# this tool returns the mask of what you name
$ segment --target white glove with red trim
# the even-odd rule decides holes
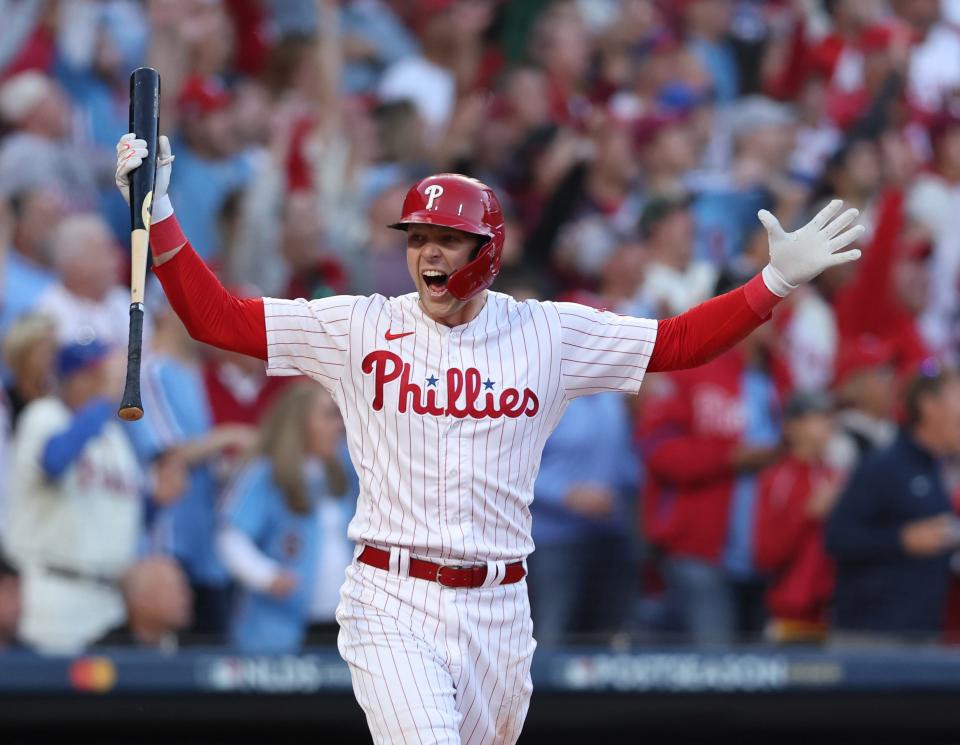
[[[148,153],[146,142],[142,139],[137,139],[133,133],[127,133],[122,136],[117,144],[117,165],[115,177],[116,185],[128,205],[130,201],[130,173],[142,164]],[[154,186],[152,213],[153,221],[156,222],[169,216],[173,211],[167,195],[172,169],[172,163],[174,159],[168,137],[161,134],[158,139],[158,154],[157,169]]]

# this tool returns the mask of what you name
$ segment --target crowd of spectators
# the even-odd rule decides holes
[[[637,399],[608,394],[575,400],[546,447],[531,509],[537,550],[528,561],[535,635],[544,644],[624,638],[712,643],[951,639],[959,626],[957,495],[960,491],[960,384],[954,372],[960,340],[960,0],[0,0],[0,371],[0,646],[63,652],[119,642],[168,649],[189,643],[230,644],[249,650],[283,650],[332,639],[337,589],[353,552],[344,535],[358,490],[333,402],[316,384],[267,378],[261,362],[192,342],[154,284],[148,287],[143,421],[123,426],[115,418],[126,346],[129,213],[114,187],[114,146],[127,127],[128,72],[145,63],[162,73],[161,126],[177,153],[170,193],[185,231],[202,257],[237,295],[317,298],[340,293],[409,293],[402,234],[390,230],[408,185],[430,172],[455,171],[481,178],[500,194],[508,218],[502,270],[493,289],[524,297],[572,300],[637,316],[665,318],[745,282],[767,261],[767,241],[755,213],[769,208],[790,231],[835,197],[861,210],[863,259],[828,271],[794,294],[746,342],[699,369],[648,376]]]

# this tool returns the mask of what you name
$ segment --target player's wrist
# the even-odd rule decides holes
[[[174,213],[168,197],[164,195],[157,203],[154,208],[154,214],[150,229],[150,244],[154,265],[159,266],[169,260],[188,241]]]
[[[152,226],[156,226],[156,224],[166,220],[175,214],[169,195],[164,194],[153,205],[151,216],[151,222]]]
[[[762,270],[761,275],[763,282],[769,291],[780,298],[784,298],[794,290],[798,288],[799,285],[791,283],[786,279],[780,271],[775,268],[772,264],[768,263]]]

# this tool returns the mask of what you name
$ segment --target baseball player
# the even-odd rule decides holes
[[[172,160],[168,141],[161,137],[151,239],[155,270],[170,302],[195,339],[263,359],[270,375],[308,375],[327,387],[343,414],[351,457],[360,476],[361,492],[348,535],[358,546],[341,591],[339,650],[351,669],[354,691],[376,743],[514,743],[519,735],[531,695],[530,666],[535,645],[525,582],[525,558],[532,550],[529,503],[543,445],[571,399],[600,391],[638,392],[645,372],[699,365],[728,348],[766,320],[779,299],[826,268],[859,258],[859,250],[842,251],[863,232],[854,222],[858,213],[835,199],[805,227],[788,235],[768,211],[758,215],[769,233],[770,263],[748,284],[663,322],[627,317],[572,303],[520,301],[488,289],[498,273],[504,238],[503,215],[496,196],[484,183],[456,174],[439,174],[419,180],[407,193],[396,229],[407,231],[407,263],[416,291],[399,297],[337,296],[317,300],[239,299],[230,295],[189,245],[166,195]],[[130,173],[147,155],[145,143],[128,133],[118,143],[117,185],[128,198]]]

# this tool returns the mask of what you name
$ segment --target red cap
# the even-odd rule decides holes
[[[668,127],[686,122],[688,117],[677,114],[655,114],[637,119],[634,125],[633,132],[635,148],[643,148],[652,144],[659,133]]]
[[[862,371],[880,366],[893,365],[895,354],[893,348],[889,343],[871,335],[862,335],[852,340],[841,340],[835,365],[834,386],[840,386],[853,375]]]
[[[195,74],[188,77],[185,82],[178,98],[178,107],[181,113],[191,113],[208,114],[225,108],[231,104],[231,96],[218,79]]]

